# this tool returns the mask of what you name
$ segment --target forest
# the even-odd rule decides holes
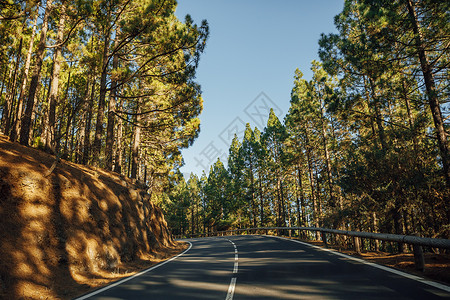
[[[195,80],[196,71],[209,35],[208,22],[195,23],[188,14],[183,22],[175,16],[176,0],[5,0],[0,3],[0,132],[23,145],[34,147],[55,155],[55,162],[60,159],[113,171],[145,183],[153,201],[161,206],[174,235],[185,235],[229,229],[265,226],[310,226],[400,234],[418,233],[430,237],[450,238],[450,160],[448,135],[450,122],[450,2],[434,0],[347,0],[341,13],[335,17],[336,33],[319,36],[319,61],[311,62],[312,78],[307,81],[299,69],[295,70],[289,110],[282,121],[271,111],[266,127],[260,129],[247,124],[243,141],[235,137],[230,146],[227,163],[216,160],[209,172],[184,178],[179,169],[183,164],[181,150],[191,145],[199,133],[203,103],[200,85]]]
[[[309,226],[361,231],[406,234],[417,233],[424,236],[450,238],[450,226],[449,190],[450,184],[449,150],[450,40],[450,2],[429,0],[347,0],[342,11],[334,18],[337,34],[321,34],[319,41],[319,60],[311,63],[312,79],[307,81],[300,70],[295,71],[289,111],[282,121],[271,111],[265,128],[261,130],[247,123],[243,141],[235,137],[230,146],[227,163],[217,160],[207,173],[186,178],[179,172],[172,174],[170,180],[171,189],[160,195],[160,201],[173,232],[180,235],[191,235],[230,229],[275,226]]]
[[[160,192],[168,182],[168,173],[182,164],[181,149],[189,146],[199,133],[199,116],[203,106],[200,86],[194,79],[200,56],[205,47],[209,32],[206,20],[197,26],[188,14],[183,22],[174,15],[177,2],[173,0],[38,0],[16,1],[0,1],[0,131],[14,141],[54,154],[56,158],[110,170],[147,183],[150,192]]]

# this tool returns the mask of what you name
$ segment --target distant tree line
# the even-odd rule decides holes
[[[267,125],[262,132],[248,124],[242,142],[235,137],[230,147],[227,168],[219,159],[211,168],[208,175],[192,175],[185,181],[180,173],[172,174],[171,188],[160,200],[175,234],[191,234],[238,228],[265,226],[319,226],[331,228],[402,234],[418,233],[431,237],[449,237],[450,227],[449,193],[450,189],[448,138],[449,124],[448,117],[450,72],[450,1],[382,0],[347,0],[341,13],[334,18],[338,34],[321,35],[319,52],[322,62],[312,62],[312,80],[305,80],[298,69],[295,74],[289,110],[282,123],[271,110]]]
[[[0,131],[13,141],[39,148],[73,162],[97,166],[139,179],[156,188],[165,181],[170,170],[183,164],[180,149],[190,145],[199,133],[199,115],[202,109],[201,87],[194,81],[196,69],[208,36],[208,26],[205,20],[198,27],[189,16],[182,22],[175,17],[176,0],[43,0],[17,1],[9,0],[0,2]]]

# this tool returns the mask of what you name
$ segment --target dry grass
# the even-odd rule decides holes
[[[170,236],[161,210],[150,202],[149,197],[130,180],[115,173],[62,161],[50,175],[49,170],[55,160],[54,156],[49,155],[40,151],[9,142],[5,136],[0,136],[0,298],[9,299],[65,299],[126,275],[153,264],[180,251],[182,246],[175,243]]]

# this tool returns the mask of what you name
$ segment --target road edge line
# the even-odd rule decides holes
[[[444,291],[450,293],[450,286],[436,282],[411,274],[395,269],[382,265],[371,262],[358,258],[345,254],[339,252],[333,249],[329,249],[314,245],[304,242],[283,237],[265,235],[263,236],[269,237],[273,237],[294,242],[304,245],[312,247],[322,251],[326,251],[345,258],[356,261],[360,263],[374,267],[394,274],[402,276],[409,279],[417,281],[436,288]]]
[[[88,294],[75,298],[73,299],[76,300],[82,300],[87,299],[98,294],[128,281],[144,274],[164,265],[174,260],[183,255],[187,252],[192,248],[192,243],[188,241],[185,241],[190,244],[189,245],[188,249],[187,249],[181,253],[167,260],[149,268],[142,271],[138,273],[115,282],[109,285],[94,291]]]

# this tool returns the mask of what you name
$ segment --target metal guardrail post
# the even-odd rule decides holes
[[[354,238],[353,236],[354,248],[354,249],[357,254],[361,254],[360,239],[360,238],[355,236]]]
[[[416,270],[423,272],[425,267],[425,262],[423,250],[421,246],[419,245],[415,245],[414,243],[413,248],[414,258]],[[417,233],[412,234],[419,237],[419,234]]]
[[[322,240],[325,245],[325,247],[328,247],[326,232],[322,231],[320,231],[321,236]]]

